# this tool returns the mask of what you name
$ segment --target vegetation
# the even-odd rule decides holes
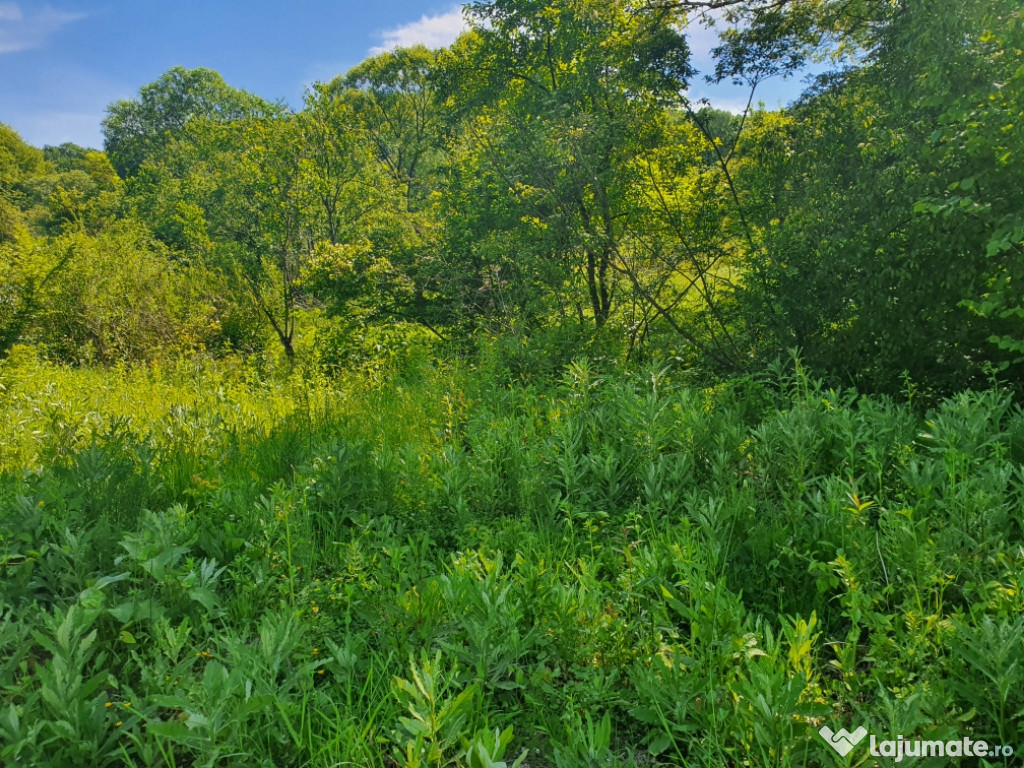
[[[103,152],[67,144],[37,150],[0,125],[0,764],[50,766],[764,766],[889,765],[863,748],[841,757],[817,733],[822,725],[916,738],[1021,746],[1024,680],[1024,458],[1021,158],[1024,24],[1010,0],[862,1],[493,0],[466,5],[471,29],[446,50],[394,49],[310,90],[298,112],[230,87],[213,71],[175,69],[108,110]],[[817,58],[833,63],[789,109],[722,113],[685,97],[696,77],[687,36],[714,9],[722,27],[714,77],[757,86]],[[1012,765],[1012,757],[990,755],[968,765]]]
[[[5,763],[111,765],[488,765],[506,728],[531,765],[678,764],[826,765],[833,758],[815,728],[827,716],[909,734],[968,734],[994,743],[1019,744],[1021,694],[1020,492],[1024,485],[1024,412],[997,389],[949,398],[921,419],[910,404],[826,389],[793,364],[761,377],[703,388],[662,368],[608,376],[582,360],[546,386],[494,387],[494,370],[418,363],[383,388],[371,379],[266,378],[240,362],[98,371],[52,367],[20,349],[3,366],[4,619],[2,684],[11,701],[0,719]]]

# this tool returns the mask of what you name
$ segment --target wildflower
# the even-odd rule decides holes
[[[113,703],[109,701],[108,700],[105,704],[105,708],[111,708],[113,705]]]
[[[115,723],[115,727],[121,727],[123,723],[123,721],[118,721]]]

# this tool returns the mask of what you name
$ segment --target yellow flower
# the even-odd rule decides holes
[[[115,727],[121,727],[123,723],[122,721],[118,721],[115,725]]]
[[[113,706],[112,702],[108,701],[105,704],[105,708],[109,708]]]

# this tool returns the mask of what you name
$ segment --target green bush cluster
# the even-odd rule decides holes
[[[997,389],[950,398],[922,415],[911,402],[826,389],[796,363],[759,376],[702,388],[667,367],[607,375],[581,357],[554,383],[510,387],[490,369],[439,363],[384,383],[371,373],[330,379],[296,366],[287,376],[231,359],[103,370],[54,367],[17,348],[0,366],[0,734],[0,763],[43,766],[491,766],[720,765],[801,766],[870,764],[863,748],[840,760],[815,731],[863,724],[880,737],[970,738],[1020,745],[1024,643],[1021,591],[1024,412]]]

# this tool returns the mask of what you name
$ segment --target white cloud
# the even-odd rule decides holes
[[[695,19],[686,28],[685,33],[691,54],[692,62],[699,68],[707,68],[713,65],[712,49],[720,44],[718,35],[721,28],[714,26],[708,27]]]
[[[422,16],[419,20],[408,23],[380,33],[381,45],[371,48],[370,53],[375,55],[397,47],[409,47],[419,44],[432,48],[440,48],[451,44],[467,27],[460,8],[455,8],[450,11],[436,16]]]
[[[711,51],[722,43],[719,38],[720,33],[729,26],[725,19],[727,13],[721,9],[692,13],[684,30],[691,56],[691,63],[703,76],[714,69],[714,59]]]
[[[11,53],[42,47],[50,36],[64,26],[79,19],[84,18],[86,14],[68,12],[56,10],[47,5],[38,11],[25,14],[17,3],[3,1],[0,5],[0,54]]]

